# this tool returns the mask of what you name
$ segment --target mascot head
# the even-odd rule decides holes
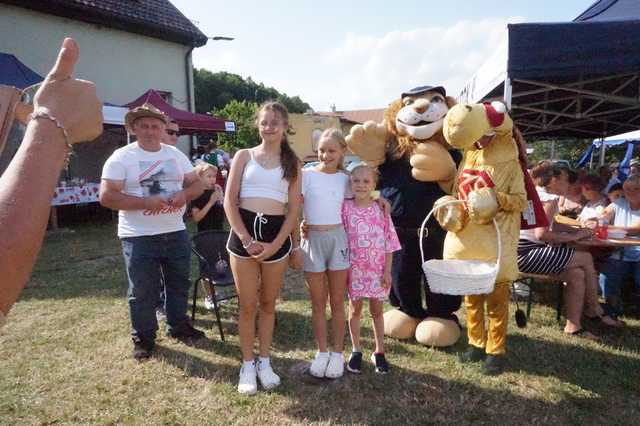
[[[476,104],[458,104],[451,108],[444,121],[443,129],[443,133],[446,140],[451,146],[463,150],[467,150],[482,149],[497,136],[508,134],[510,140],[513,123],[506,111],[506,106],[501,102],[495,101],[490,103]]]
[[[392,154],[393,158],[407,157],[412,154],[417,143],[435,140],[445,145],[441,132],[445,115],[455,103],[454,99],[446,96],[446,90],[441,86],[419,86],[401,94],[401,98],[393,102],[385,112],[385,120],[388,132],[395,136],[396,144],[392,148]]]

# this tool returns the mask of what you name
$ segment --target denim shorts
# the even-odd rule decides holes
[[[303,253],[305,272],[319,272],[344,270],[350,268],[348,241],[345,229],[341,226],[330,230],[324,231],[309,230],[307,239],[302,239],[300,247]]]

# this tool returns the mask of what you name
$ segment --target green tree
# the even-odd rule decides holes
[[[311,108],[298,96],[290,97],[272,87],[267,87],[262,83],[255,83],[250,76],[245,80],[241,76],[226,72],[213,73],[205,69],[194,69],[194,84],[196,111],[202,113],[223,108],[232,100],[253,102],[259,104],[268,100],[277,100],[283,103],[291,113],[303,113]]]
[[[218,144],[224,147],[225,150],[230,151],[252,147],[257,145],[259,141],[259,135],[254,123],[255,114],[259,105],[254,102],[231,100],[223,107],[219,109],[214,109],[212,112],[214,116],[222,117],[235,122],[236,128],[235,134],[218,134]]]
[[[557,160],[567,160],[574,166],[592,143],[592,139],[560,139],[555,142],[553,158]],[[533,153],[528,155],[529,162],[534,164],[539,161],[546,159],[550,159],[552,154],[552,140],[536,140],[527,144],[534,149]],[[607,149],[605,155],[605,164],[614,164],[621,161],[624,157],[626,149],[625,145],[611,147]],[[593,170],[595,171],[599,165],[600,151],[596,150],[593,155]]]

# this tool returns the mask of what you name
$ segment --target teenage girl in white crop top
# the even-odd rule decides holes
[[[227,246],[230,255],[230,262],[239,298],[240,310],[238,324],[240,344],[243,361],[237,390],[243,394],[254,394],[257,390],[257,377],[264,389],[270,389],[279,385],[281,379],[273,371],[269,357],[274,325],[276,299],[280,291],[288,264],[287,260],[292,248],[290,235],[297,222],[301,207],[300,162],[289,146],[286,136],[288,113],[282,103],[268,102],[259,109],[256,122],[262,142],[257,147],[238,151],[233,159],[227,185],[224,203],[225,212],[232,229]],[[253,351],[257,317],[258,318],[259,346],[259,360],[255,363]]]

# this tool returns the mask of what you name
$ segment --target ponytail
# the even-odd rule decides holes
[[[290,183],[298,177],[299,167],[300,162],[297,156],[290,146],[286,133],[285,133],[282,140],[280,154],[280,159],[281,165],[283,169],[283,177]]]

